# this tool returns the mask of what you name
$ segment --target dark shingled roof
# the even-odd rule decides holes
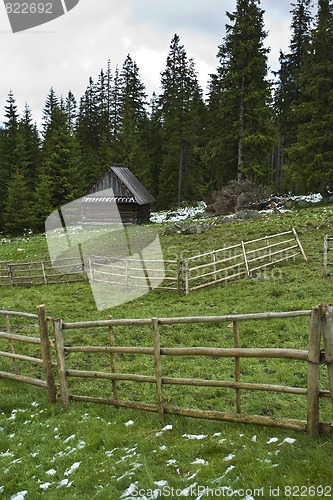
[[[111,188],[115,199],[119,202],[136,203],[139,205],[144,205],[153,203],[155,199],[146,189],[136,177],[129,169],[128,167],[118,166],[111,166],[109,169],[93,187],[87,194],[88,195],[101,191],[106,190]]]

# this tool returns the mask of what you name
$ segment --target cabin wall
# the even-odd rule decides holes
[[[94,203],[84,203],[82,210],[82,219],[84,224],[89,226],[90,225],[108,224],[114,222],[119,222],[119,218],[118,211],[120,215],[123,224],[141,224],[149,221],[150,217],[150,205],[140,205],[133,203],[117,203],[117,204],[105,202],[96,202]],[[117,206],[118,210],[114,210]]]

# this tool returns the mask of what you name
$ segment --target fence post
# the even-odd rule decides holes
[[[217,279],[217,272],[216,259],[217,261],[216,257],[216,253],[214,252],[212,255],[213,266],[214,272],[214,281],[218,280]]]
[[[42,272],[43,274],[44,284],[48,285],[46,284],[48,284],[47,281],[47,277],[45,267],[44,261],[41,262]]]
[[[324,246],[323,259],[324,277],[327,278],[328,276],[328,244],[329,246],[328,240],[328,236],[327,233],[324,237]]]
[[[189,266],[188,259],[185,259],[184,262],[184,267],[185,283],[185,294],[188,295],[190,291],[189,286]]]
[[[69,404],[69,397],[67,379],[66,373],[65,356],[63,335],[62,318],[53,319],[54,323],[54,329],[56,349],[57,357],[58,371],[60,390],[61,399],[64,407]]]
[[[307,431],[310,436],[315,438],[319,433],[319,403],[320,381],[320,349],[321,327],[320,307],[318,305],[312,309],[311,315],[308,351],[308,365],[307,388]]]
[[[244,241],[241,241],[242,250],[243,252],[244,262],[245,264],[247,277],[251,276],[250,275],[248,263]]]
[[[12,266],[11,264],[7,264],[8,277],[9,283],[10,286],[13,287],[13,277]]]
[[[6,332],[10,334],[11,332],[11,326],[10,319],[8,314],[6,314],[4,315],[5,319],[6,327]],[[16,376],[17,375],[21,374],[20,373],[16,358],[13,358],[13,364]],[[9,349],[11,353],[15,354],[15,351],[13,341],[11,338],[9,341]]]
[[[163,403],[162,382],[162,370],[161,355],[160,340],[159,327],[159,323],[157,318],[152,318],[152,329],[154,344],[155,373],[156,381],[156,393],[157,397],[158,411],[161,422],[165,421],[164,420],[164,407]]]
[[[240,347],[240,345],[238,322],[233,320],[234,345],[235,349]],[[235,380],[237,383],[240,382],[241,369],[240,366],[240,359],[239,357],[235,357]],[[241,407],[240,390],[238,387],[236,390],[236,407],[237,413],[241,413]]]
[[[178,292],[179,294],[184,293],[184,289],[183,272],[183,267],[184,261],[182,260],[178,260],[177,263],[177,286]]]
[[[51,353],[46,312],[45,306],[40,304],[37,308],[38,312],[39,328],[41,343],[41,353],[43,361],[48,391],[49,398],[51,403],[56,403],[56,388],[54,375],[52,365]]]
[[[295,238],[298,246],[300,250],[305,261],[307,262],[307,257],[305,253],[299,238],[297,233],[295,229],[293,228],[292,227],[292,231]]]
[[[321,305],[322,319],[322,330],[324,342],[325,350],[325,364],[327,365],[328,375],[329,390],[331,399],[333,405],[333,308],[331,305],[323,304]]]
[[[115,339],[114,330],[113,326],[109,326],[109,343],[111,347],[115,347]],[[111,371],[112,373],[116,373],[115,364],[115,353],[111,351],[110,356],[110,363]],[[114,399],[118,399],[117,382],[117,380],[112,380],[113,395]],[[109,319],[112,319],[112,316],[109,316]]]

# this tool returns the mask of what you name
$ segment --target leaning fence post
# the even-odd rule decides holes
[[[39,305],[37,309],[38,311],[39,328],[41,343],[41,353],[43,361],[48,391],[49,398],[51,403],[56,403],[56,388],[54,375],[52,367],[52,363],[50,345],[46,312],[45,305]]]
[[[63,406],[67,406],[69,403],[69,397],[67,379],[66,373],[65,356],[63,335],[62,318],[52,320],[54,321],[54,329],[56,348],[58,369],[59,383],[60,390],[60,394]]]
[[[162,382],[162,372],[161,353],[160,340],[159,327],[159,323],[157,318],[152,318],[152,329],[154,344],[155,373],[156,381],[156,393],[157,397],[158,411],[161,422],[165,421],[164,420],[164,407],[163,403]]]
[[[325,364],[327,365],[328,375],[329,390],[331,399],[333,405],[333,307],[330,305],[324,304],[321,306],[322,318],[322,330],[324,342],[325,350]]]
[[[319,433],[319,403],[320,381],[320,346],[321,326],[320,307],[318,306],[313,308],[311,314],[310,329],[308,349],[308,365],[307,388],[307,431],[310,436],[315,438]]]
[[[292,228],[292,232],[294,236],[301,253],[305,261],[307,262],[307,257],[303,248],[298,235],[295,229],[296,228]]]
[[[246,274],[248,278],[250,275],[249,267],[247,257],[245,245],[244,241],[241,241],[242,250],[243,254],[244,262],[246,270]]]

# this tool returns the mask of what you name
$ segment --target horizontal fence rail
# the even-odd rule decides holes
[[[38,315],[0,310],[5,322],[5,330],[0,332],[0,358],[13,360],[13,372],[0,370],[0,378],[5,378],[47,389],[50,401],[55,403],[57,390],[64,407],[72,400],[106,404],[115,406],[156,412],[162,420],[169,414],[272,426],[305,431],[312,436],[333,432],[331,423],[319,422],[320,398],[329,398],[333,401],[333,308],[324,303],[310,310],[212,316],[118,319],[76,322],[64,322],[61,318],[52,320],[48,317],[44,306],[38,306]],[[307,316],[310,321],[308,349],[259,347],[241,348],[240,325],[244,322],[293,319]],[[241,361],[246,358],[271,360],[275,359],[292,360],[308,368],[306,385],[302,387],[269,383],[242,381]],[[282,395],[292,394],[305,397],[307,402],[307,420],[251,414],[242,412],[242,396],[246,391],[257,391],[275,393]],[[230,389],[235,391],[235,412],[206,409],[183,408],[168,404],[165,394],[166,388],[171,386],[219,389]],[[234,347],[212,346],[167,346],[169,336],[164,334],[164,329],[185,325],[218,325],[226,322],[231,331]],[[180,357],[195,358],[199,356],[211,360],[210,373],[207,369],[203,379],[186,372],[187,377],[173,376],[173,361]],[[129,400],[126,396],[126,391],[119,382],[130,382],[155,385],[155,403]],[[118,356],[149,356],[151,360],[151,374],[128,373],[116,369],[120,362]],[[97,385],[93,394],[78,394],[71,389],[73,380],[109,381],[112,398],[99,394]],[[116,345],[116,334],[119,328],[139,327],[141,340],[148,345],[138,345],[137,335],[135,345]],[[225,380],[216,376],[220,371],[212,367],[222,359],[232,360],[234,367],[234,380]],[[44,380],[20,372],[19,366],[21,362],[44,368]],[[105,345],[91,345],[91,340],[97,336],[89,334],[89,329],[93,329],[94,335],[99,328],[106,328],[108,333],[104,338]],[[104,369],[92,369],[88,355],[103,356],[107,355],[109,362],[100,364]],[[16,346],[20,344],[36,346],[40,351],[40,355],[16,353]],[[90,345],[71,345],[71,331],[85,329],[80,338],[85,339]],[[329,390],[323,390],[320,386],[320,365],[327,365]],[[82,366],[70,365],[71,356],[82,354],[91,368],[85,370]],[[26,320],[34,320],[39,336],[26,335]],[[14,332],[11,322],[15,319],[20,320],[20,334]],[[53,325],[54,340],[50,339],[48,328],[50,321]],[[53,349],[56,355],[56,361],[51,358]],[[187,338],[191,342],[191,328]],[[325,348],[321,350],[321,337]],[[122,390],[125,397],[119,397]],[[129,330],[124,338],[129,338]],[[3,345],[8,342],[6,351]]]
[[[113,285],[125,290],[139,288],[152,290],[157,287],[164,290],[173,290],[187,294],[195,290],[245,277],[255,277],[267,268],[275,266],[279,263],[294,259],[300,255],[307,261],[307,258],[295,229],[240,243],[180,260],[143,260],[132,258],[120,258],[92,255],[80,262],[73,258],[59,259],[55,268],[50,260],[26,263],[16,263],[0,262],[0,286],[26,286],[56,284],[90,280],[90,284]]]

